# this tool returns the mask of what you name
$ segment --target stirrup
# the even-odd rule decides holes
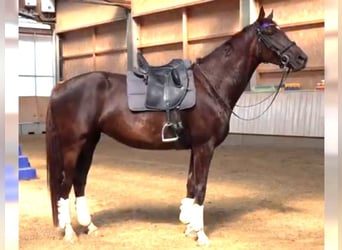
[[[164,134],[165,134],[166,129],[172,126],[173,124],[170,122],[166,122],[163,126],[161,134],[162,138],[162,141],[165,142],[170,142],[177,141],[179,138],[177,134],[175,137],[172,137],[166,138]]]

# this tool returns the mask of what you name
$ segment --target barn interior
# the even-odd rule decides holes
[[[227,1],[223,0],[207,1],[174,1],[170,2],[140,1],[67,1],[61,0],[49,7],[37,6],[27,6],[24,1],[20,1],[21,16],[31,15],[38,21],[45,21],[46,29],[36,29],[20,27],[19,50],[24,59],[20,74],[20,80],[25,88],[20,88],[19,109],[20,134],[39,133],[44,132],[45,113],[51,89],[58,82],[86,72],[100,70],[123,74],[136,67],[136,53],[139,49],[151,65],[162,65],[174,58],[188,59],[193,62],[207,54],[245,26],[255,21],[260,7],[264,6],[267,13],[274,10],[274,17],[281,29],[305,51],[309,58],[306,68],[298,72],[292,72],[288,77],[284,87],[269,111],[258,119],[247,122],[232,116],[231,123],[231,137],[225,142],[235,144],[261,142],[283,145],[285,140],[296,145],[323,147],[324,125],[324,0],[282,1]],[[239,103],[245,106],[252,105],[263,99],[273,92],[280,81],[281,71],[277,65],[261,64],[257,69]],[[236,112],[242,117],[248,119],[258,116],[267,106],[268,102],[250,108],[236,108]]]
[[[89,176],[89,205],[95,220],[100,227],[99,237],[92,238],[82,234],[82,228],[77,229],[81,240],[71,246],[61,240],[60,236],[52,226],[46,180],[44,141],[46,112],[51,91],[57,84],[80,74],[92,71],[105,71],[123,74],[137,66],[136,52],[140,50],[152,65],[162,65],[174,58],[188,59],[194,62],[210,52],[244,27],[256,20],[261,5],[267,13],[274,12],[274,18],[281,29],[305,51],[309,58],[306,68],[298,72],[291,72],[270,109],[258,119],[246,122],[232,115],[230,133],[219,149],[213,164],[208,185],[206,218],[213,249],[269,249],[321,249],[324,245],[324,206],[325,80],[326,75],[325,58],[325,6],[323,0],[182,0],[164,1],[142,0],[19,0],[19,28],[18,47],[20,60],[19,71],[19,100],[18,123],[19,143],[37,174],[34,179],[19,181],[19,249],[63,249],[92,249],[96,247],[103,249],[159,249],[193,249],[194,244],[182,235],[183,226],[177,224],[178,202],[184,196],[188,162],[187,152],[154,152],[131,149],[103,136],[95,155],[93,166]],[[253,105],[273,93],[279,83],[282,72],[279,67],[269,64],[261,64],[253,75],[238,104],[248,106]],[[236,108],[236,112],[243,118],[254,118],[264,111],[268,103],[249,108]],[[36,209],[32,212],[32,203],[36,204]],[[142,190],[137,195],[137,186]]]

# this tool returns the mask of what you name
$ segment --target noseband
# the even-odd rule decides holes
[[[281,67],[286,67],[288,64],[290,59],[288,55],[284,54],[293,46],[297,44],[291,40],[287,45],[282,48],[280,48],[279,44],[275,42],[276,38],[276,33],[272,32],[269,32],[267,29],[272,26],[276,26],[273,24],[266,23],[262,25],[257,27],[256,29],[258,37],[258,41],[262,41],[267,48],[272,50],[274,52],[280,57],[281,63]]]

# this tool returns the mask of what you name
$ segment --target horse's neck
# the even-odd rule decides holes
[[[245,89],[253,73],[260,62],[257,57],[257,39],[254,32],[250,26],[250,29],[235,35],[228,41],[219,47],[210,54],[204,58],[201,67],[209,76],[210,73],[210,83],[216,90],[217,94],[233,108],[235,104]]]

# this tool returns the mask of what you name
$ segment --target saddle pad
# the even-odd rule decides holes
[[[136,76],[133,71],[127,71],[127,86],[128,106],[131,111],[158,111],[158,110],[146,108],[145,105],[147,87],[142,79]],[[189,68],[188,73],[189,81],[188,90],[183,101],[180,106],[181,110],[190,108],[194,106],[196,102],[196,94],[194,82],[193,72]]]

